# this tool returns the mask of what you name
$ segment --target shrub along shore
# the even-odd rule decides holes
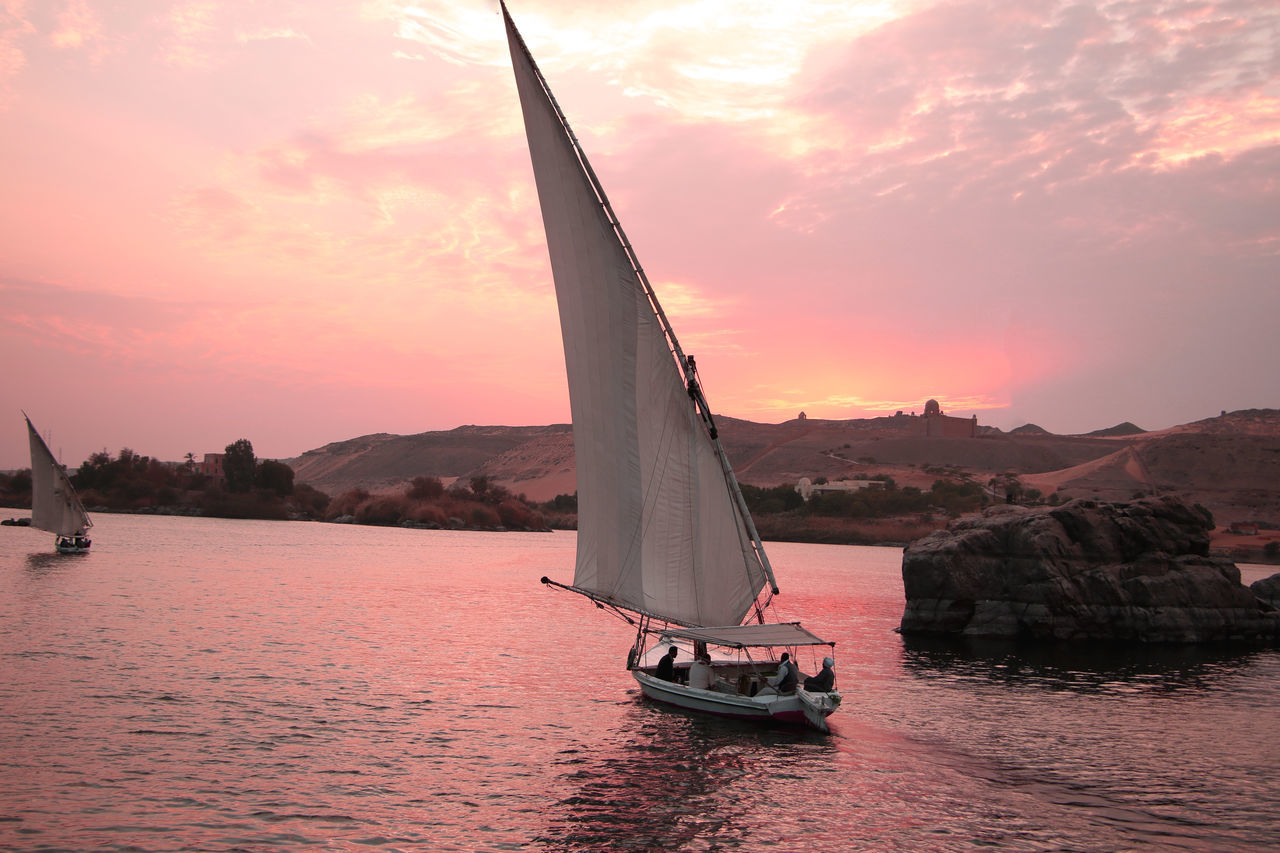
[[[90,513],[114,512],[277,520],[305,520],[435,529],[546,531],[577,528],[577,495],[560,495],[548,502],[533,502],[484,477],[462,478],[446,487],[438,477],[417,477],[398,492],[373,493],[357,488],[332,497],[306,484],[294,484],[294,471],[283,462],[256,459],[249,442],[243,438],[225,448],[223,478],[203,474],[192,453],[180,464],[160,462],[124,448],[114,458],[105,452],[93,454],[69,476]],[[743,484],[743,494],[763,540],[868,545],[905,545],[945,526],[950,519],[983,509],[991,494],[972,481],[939,478],[929,490],[897,486],[889,475],[874,475],[875,487],[849,491],[817,491],[806,501],[792,484],[764,488]],[[31,471],[0,473],[0,505],[21,510],[31,506]],[[1238,544],[1229,550],[1232,557],[1261,563],[1280,559],[1260,546],[1247,550]],[[1026,492],[1021,498],[1036,503],[1040,496]]]
[[[575,529],[577,525],[577,495],[563,495],[538,504],[480,476],[446,485],[437,477],[417,477],[397,494],[353,489],[331,497],[306,484],[295,484],[293,470],[282,462],[255,459],[250,442],[242,438],[225,449],[224,477],[216,479],[202,473],[191,453],[184,464],[163,463],[124,448],[115,458],[104,452],[92,455],[70,477],[88,511],[288,520],[307,520],[438,529],[527,530]],[[987,499],[976,484],[939,480],[929,492],[911,487],[898,488],[888,476],[879,478],[879,487],[858,492],[817,494],[806,502],[791,484],[763,489],[744,484],[743,492],[763,539],[848,544],[904,544],[943,526],[950,517],[980,508]],[[31,471],[0,475],[0,504],[13,507],[31,506]]]

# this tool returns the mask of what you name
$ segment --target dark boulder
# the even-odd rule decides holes
[[[979,517],[964,518],[906,548],[903,559],[903,578],[907,602],[901,624],[902,633],[1068,640],[1167,642],[1280,641],[1280,612],[1241,584],[1239,570],[1231,560],[1209,556],[1209,535],[1214,523],[1208,510],[1166,498],[1152,498],[1126,503],[1077,500],[1056,508],[993,507]]]
[[[1275,608],[1280,609],[1280,572],[1269,577],[1255,581],[1249,588],[1258,599]]]

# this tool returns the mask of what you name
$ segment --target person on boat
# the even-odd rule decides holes
[[[710,664],[710,655],[703,654],[695,659],[690,666],[688,683],[690,687],[710,690],[715,688],[716,676]]]
[[[669,649],[667,653],[662,657],[657,665],[655,676],[660,679],[673,682],[677,680],[674,668],[675,659],[678,653],[677,647],[673,645]]]
[[[798,671],[794,663],[790,659],[789,653],[784,652],[781,656],[777,674],[768,680],[768,684],[779,694],[794,693],[798,680]]]
[[[835,682],[834,661],[832,657],[824,657],[822,669],[817,675],[806,677],[803,683],[803,687],[806,691],[821,692],[829,692],[834,689]]]

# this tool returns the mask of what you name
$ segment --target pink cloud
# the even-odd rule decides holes
[[[1052,429],[1083,431],[1127,420],[1158,427],[1276,398],[1274,334],[1280,122],[1270,44],[1280,13],[1267,6],[1214,3],[1008,4],[688,3],[654,0],[600,6],[532,1],[512,10],[570,118],[688,349],[698,354],[713,404],[727,415],[781,419],[803,404],[812,416],[849,417],[940,399],[946,409],[1010,427],[1030,419]],[[249,436],[262,453],[282,456],[368,431],[410,432],[473,422],[541,423],[568,417],[558,331],[536,198],[496,4],[175,4],[163,14],[88,1],[52,6],[8,2],[0,10],[0,111],[21,133],[0,135],[0,248],[5,358],[41,353],[39,376],[4,378],[5,394],[84,452],[121,445],[173,459]],[[90,426],[52,390],[72,381],[104,416]],[[24,464],[23,434],[0,435],[0,466]],[[150,425],[136,413],[160,410],[172,420]]]

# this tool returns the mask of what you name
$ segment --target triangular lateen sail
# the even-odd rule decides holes
[[[83,535],[92,523],[63,468],[56,460],[43,439],[28,418],[24,415],[28,426],[31,461],[32,485],[32,526],[63,536]]]
[[[724,468],[698,417],[655,308],[607,212],[600,189],[503,4],[503,10],[547,240],[559,308],[571,402],[578,483],[579,527],[574,586],[627,608],[686,625],[731,625],[741,623],[768,579],[725,478]]]

